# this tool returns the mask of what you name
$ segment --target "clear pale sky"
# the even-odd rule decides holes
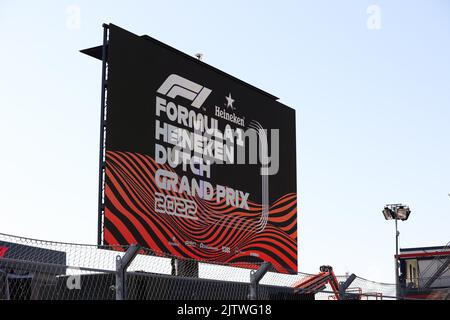
[[[204,53],[204,61],[279,97],[281,101],[297,110],[297,141],[299,249],[299,271],[316,272],[321,264],[332,265],[337,273],[353,272],[362,277],[387,282],[394,282],[394,222],[385,221],[380,211],[386,203],[404,203],[410,205],[413,213],[408,221],[400,223],[400,247],[443,245],[450,240],[450,75],[450,2],[446,0],[399,1],[203,1],[0,1],[0,180],[0,232],[50,240],[90,243],[96,243],[97,227],[97,197],[101,63],[77,51],[102,42],[102,23],[113,23],[138,34],[147,34],[190,54]],[[379,13],[373,30],[366,23],[373,17],[372,4]]]

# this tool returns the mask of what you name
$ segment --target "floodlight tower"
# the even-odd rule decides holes
[[[400,292],[399,283],[399,265],[398,261],[399,249],[398,241],[400,233],[399,234],[397,222],[399,220],[403,221],[407,220],[411,212],[409,207],[407,205],[399,204],[389,204],[384,207],[382,212],[386,220],[390,220],[395,219],[395,241],[396,245],[395,264],[396,291],[396,297],[399,297]]]

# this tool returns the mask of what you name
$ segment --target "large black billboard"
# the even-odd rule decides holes
[[[107,87],[106,110],[103,239],[103,244],[126,244],[137,243],[158,253],[235,265],[255,265],[262,261],[270,261],[279,272],[297,272],[297,232],[295,110],[277,102],[277,98],[154,39],[147,36],[141,37],[110,24],[107,51]]]

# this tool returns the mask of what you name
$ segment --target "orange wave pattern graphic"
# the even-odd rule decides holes
[[[154,178],[157,170],[162,169],[175,172],[170,166],[158,164],[149,156],[136,153],[113,151],[106,151],[105,209],[104,224],[104,243],[110,245],[118,244],[123,245],[136,243],[151,249],[154,253],[168,254],[182,258],[196,259],[201,261],[224,263],[236,266],[255,267],[264,260],[272,263],[276,271],[286,273],[297,273],[297,198],[295,193],[286,194],[270,205],[267,224],[262,231],[258,227],[261,217],[262,205],[248,200],[248,210],[240,209],[226,204],[224,199],[218,202],[214,193],[212,200],[205,200],[200,198],[159,189]],[[155,197],[156,193],[185,199],[195,202],[197,208],[195,220],[173,215],[160,213],[155,210]]]

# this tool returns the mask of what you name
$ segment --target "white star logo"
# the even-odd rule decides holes
[[[227,109],[229,106],[232,110],[234,109],[233,104],[235,100],[233,98],[232,100],[231,93],[229,93],[229,95],[225,97],[227,101]]]

